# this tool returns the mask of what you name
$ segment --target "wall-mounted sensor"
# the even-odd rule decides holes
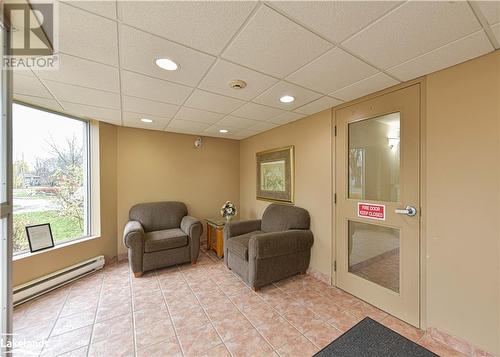
[[[202,139],[203,138],[199,137],[195,140],[194,145],[194,147],[198,149],[201,148],[202,144]]]

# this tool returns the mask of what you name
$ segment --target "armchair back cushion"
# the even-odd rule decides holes
[[[263,214],[261,226],[261,230],[266,233],[273,232],[278,232],[299,229],[310,229],[310,217],[308,211],[299,207],[276,204],[271,204],[266,209]]]
[[[180,227],[182,218],[187,215],[188,212],[185,204],[181,202],[171,201],[164,202],[142,203],[133,206],[130,210],[128,219],[140,222],[143,227],[145,232],[164,230],[178,228]]]

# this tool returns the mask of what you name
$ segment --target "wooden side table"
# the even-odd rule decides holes
[[[223,258],[223,230],[226,223],[226,220],[222,218],[218,218],[214,219],[206,218],[205,220],[207,224],[207,249],[211,249],[214,250],[219,258]],[[215,235],[212,234],[212,230],[215,231]]]

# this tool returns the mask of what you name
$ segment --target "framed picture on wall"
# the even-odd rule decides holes
[[[32,225],[25,227],[31,253],[54,247],[54,243],[51,228],[49,223],[44,224]]]
[[[256,162],[257,166],[256,171],[256,193],[257,199],[270,201],[274,201],[290,203],[294,203],[294,146],[274,149],[256,153]]]

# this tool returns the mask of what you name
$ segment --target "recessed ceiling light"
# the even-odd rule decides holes
[[[140,119],[142,122],[147,123],[152,123],[153,121],[153,120],[145,118]]]
[[[173,61],[167,58],[160,58],[155,60],[156,65],[165,70],[172,71],[174,71],[178,69],[178,64]]]
[[[288,95],[285,95],[281,97],[280,100],[283,103],[290,103],[294,101],[296,99],[292,96]]]
[[[228,130],[226,129],[220,129],[219,132],[222,133],[228,133]]]

